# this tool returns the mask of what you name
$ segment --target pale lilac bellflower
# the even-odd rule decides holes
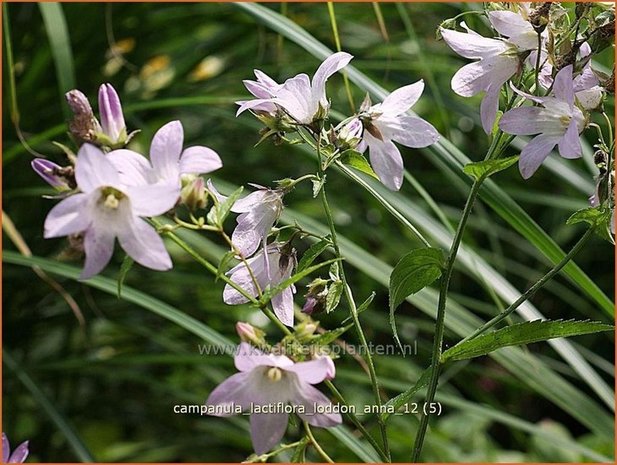
[[[237,115],[248,109],[264,110],[264,104],[274,104],[290,117],[297,123],[307,125],[316,120],[322,119],[327,113],[329,105],[325,90],[325,85],[328,78],[348,64],[354,56],[344,52],[337,52],[326,59],[318,68],[312,80],[306,74],[302,73],[285,81],[281,86],[264,74],[256,71],[257,81],[248,81],[247,89],[258,99],[241,102]],[[266,106],[266,111],[272,112],[272,107]]]
[[[485,92],[481,105],[481,119],[483,128],[486,133],[490,133],[495,121],[499,105],[499,99],[501,88],[507,81],[520,71],[522,67],[521,53],[538,48],[537,34],[530,23],[524,19],[523,15],[510,11],[491,11],[489,15],[489,20],[494,29],[506,38],[486,38],[469,29],[463,24],[468,33],[464,33],[448,29],[440,28],[441,36],[454,52],[461,56],[469,59],[478,60],[466,65],[459,69],[452,79],[451,86],[454,92],[464,97],[471,97],[481,92]]]
[[[234,358],[235,365],[239,372],[228,378],[215,388],[206,401],[206,405],[214,408],[213,416],[226,417],[236,414],[240,411],[251,411],[250,420],[251,438],[255,452],[260,455],[274,448],[282,439],[287,428],[289,415],[284,411],[283,406],[290,404],[301,419],[316,427],[332,427],[342,423],[341,414],[329,412],[330,400],[313,385],[328,379],[333,379],[335,375],[335,366],[330,358],[324,356],[305,362],[295,362],[284,355],[266,354],[244,342],[240,346]]]
[[[371,165],[382,183],[392,190],[399,190],[402,184],[404,168],[403,160],[400,151],[393,142],[412,148],[426,147],[435,143],[439,138],[439,133],[431,124],[420,118],[407,113],[410,108],[418,101],[424,89],[424,82],[421,80],[416,83],[399,88],[387,96],[382,103],[370,106],[370,102],[366,101],[360,111],[359,118],[362,122],[364,127],[362,142],[357,148],[361,151],[368,146]]]
[[[2,463],[24,463],[30,453],[28,448],[30,442],[26,441],[19,445],[11,454],[9,441],[5,433],[2,433]]]
[[[183,150],[184,134],[183,127],[180,121],[173,121],[166,124],[157,131],[153,137],[150,149],[150,161],[139,153],[125,149],[116,150],[108,154],[108,158],[120,172],[122,180],[128,184],[168,184],[180,187],[183,175],[195,175],[212,172],[222,167],[222,162],[218,154],[212,149],[202,146],[193,146]]]
[[[544,97],[539,97],[517,91],[526,98],[543,106],[521,107],[510,110],[503,115],[499,123],[499,128],[508,134],[521,135],[538,135],[529,142],[522,151],[519,160],[519,169],[523,178],[527,179],[532,176],[557,145],[561,156],[568,159],[578,158],[582,156],[582,150],[579,135],[585,128],[585,118],[582,112],[575,104],[575,100],[573,84],[572,65],[568,65],[556,74],[552,95]]]
[[[295,251],[279,243],[271,243],[261,250],[253,257],[237,265],[227,272],[231,280],[248,294],[254,297],[258,296],[257,284],[261,291],[277,286],[290,277],[296,265]],[[286,325],[292,327],[294,320],[294,308],[293,295],[296,291],[295,285],[291,285],[272,297],[271,301],[274,312],[281,322]],[[249,300],[231,285],[227,284],[224,289],[223,296],[224,302],[229,305],[237,305],[247,303]]]
[[[84,233],[85,266],[79,278],[86,279],[100,272],[108,263],[112,255],[116,238],[128,255],[143,266],[157,270],[166,270],[172,268],[172,262],[162,240],[153,227],[141,218],[163,214],[174,206],[179,194],[179,187],[172,185],[128,185],[122,182],[117,170],[100,149],[90,144],[84,144],[78,153],[75,171],[76,182],[80,192],[64,199],[51,210],[46,218],[44,237],[51,238],[80,233]]]

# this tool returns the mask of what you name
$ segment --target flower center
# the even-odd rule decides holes
[[[571,121],[571,117],[569,116],[564,116],[566,115],[562,116],[561,116],[559,120],[563,127],[568,127]]]
[[[125,197],[123,193],[111,187],[106,188],[102,189],[101,196],[101,201],[106,209],[115,210],[118,208],[120,201]]]
[[[281,380],[282,378],[282,372],[279,368],[275,367],[271,367],[267,372],[267,376],[269,380],[273,382],[277,382]]]

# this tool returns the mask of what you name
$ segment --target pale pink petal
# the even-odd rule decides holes
[[[263,454],[271,450],[280,442],[284,435],[288,424],[288,414],[284,413],[253,413],[250,418],[251,438],[255,452],[259,455]]]
[[[436,129],[430,123],[418,117],[405,115],[397,117],[398,121],[397,130],[392,133],[392,139],[396,142],[408,147],[415,148],[420,148],[429,146],[437,142],[440,136]]]
[[[577,100],[581,107],[587,110],[592,110],[598,108],[602,102],[604,96],[605,90],[599,86],[595,86],[590,88],[579,91],[575,94]]]
[[[8,463],[24,463],[27,458],[29,454],[28,446],[30,442],[25,441],[16,448],[13,452],[8,460]]]
[[[251,403],[251,390],[255,388],[250,383],[251,372],[241,372],[233,375],[226,379],[213,390],[206,401],[206,405],[211,406],[220,406],[221,408],[211,415],[221,417],[226,417],[234,415],[233,410],[234,405],[240,406],[244,410],[249,408]]]
[[[44,226],[44,237],[47,238],[59,237],[82,232],[88,227],[90,220],[90,216],[86,210],[86,206],[88,201],[88,194],[82,193],[78,193],[65,198],[50,211],[46,218]]]
[[[126,185],[143,185],[148,184],[150,179],[152,168],[147,158],[136,152],[126,149],[118,149],[110,152],[106,155],[107,159],[111,162],[119,173],[121,182]]]
[[[512,43],[518,47],[520,51],[529,50],[533,50],[538,48],[538,40],[537,35],[529,21],[526,21],[520,14],[510,11],[494,11],[488,13],[490,22],[495,30],[501,35],[509,38],[508,42]]]
[[[267,99],[272,97],[272,94],[270,88],[266,86],[262,83],[250,80],[243,80],[243,84],[244,84],[246,88],[251,94],[260,99]]]
[[[236,116],[238,116],[245,111],[250,109],[270,112],[276,109],[276,106],[272,103],[274,99],[270,98],[265,99],[256,99],[247,101],[235,102],[240,105],[236,112]]]
[[[575,93],[583,90],[590,89],[599,85],[599,80],[591,67],[592,66],[586,66],[583,70],[581,74],[575,78],[573,84]]]
[[[271,302],[275,314],[282,323],[289,327],[293,327],[294,317],[294,307],[293,294],[295,288],[291,287],[287,287],[282,291],[272,297]]]
[[[405,86],[395,90],[384,99],[380,108],[383,113],[395,116],[408,111],[418,100],[422,94],[424,89],[424,84],[423,80],[420,80],[415,83]]]
[[[150,217],[163,214],[170,210],[175,206],[180,194],[180,186],[172,184],[158,183],[160,184],[154,184],[137,186],[133,186],[125,188],[127,194],[130,200],[133,213],[138,216]]]
[[[328,57],[318,68],[312,80],[312,96],[314,100],[319,101],[323,104],[326,104],[325,88],[325,84],[328,78],[348,64],[352,60],[353,56],[345,52],[337,52]]]
[[[282,355],[264,354],[263,352],[247,343],[241,343],[235,356],[234,361],[236,368],[240,371],[248,372],[259,366],[265,366],[278,367],[287,370],[294,366],[294,362],[286,356]]]
[[[143,220],[135,217],[130,223],[118,231],[118,239],[121,246],[130,257],[143,266],[156,270],[162,271],[171,269],[173,265],[171,259],[162,239],[152,226],[151,226]]]
[[[246,213],[239,215],[237,219],[237,225],[232,234],[232,242],[244,257],[250,257],[259,247],[259,246],[270,231],[277,219],[279,212],[275,205],[269,204],[264,204]]]
[[[180,174],[196,174],[209,173],[222,167],[222,162],[220,156],[213,150],[207,147],[200,146],[196,146],[185,149],[181,156],[180,163]]]
[[[260,204],[265,202],[272,193],[272,192],[266,189],[262,189],[253,192],[242,198],[237,200],[232,207],[231,211],[235,213],[245,213],[250,211]]]
[[[560,155],[565,158],[571,159],[580,158],[582,155],[582,149],[576,120],[573,117],[563,137],[559,142],[558,146]]]
[[[319,99],[312,99],[312,91],[309,78],[306,74],[300,74],[285,81],[281,88],[276,91],[276,98],[272,101],[281,107],[293,118],[300,123],[307,124],[311,123],[319,107]]]
[[[211,179],[206,180],[207,189],[218,201],[220,203],[224,202],[228,197],[221,194],[216,188],[213,183]]]
[[[107,186],[116,186],[120,184],[120,177],[116,169],[101,150],[93,145],[86,143],[80,149],[78,153],[75,173],[77,184],[82,191],[88,193],[100,187]]]
[[[556,98],[567,103],[572,108],[574,101],[573,78],[572,69],[573,71],[573,65],[568,65],[558,72],[555,78],[553,88],[553,92]]]
[[[404,169],[403,160],[399,150],[390,140],[381,141],[368,134],[365,136],[369,149],[369,156],[371,165],[382,183],[391,190],[399,190],[403,181],[403,173]]]
[[[526,179],[530,178],[537,170],[541,165],[561,138],[560,136],[539,135],[530,141],[525,147],[521,153],[519,161],[519,170],[523,178]]]
[[[507,111],[500,120],[499,126],[503,131],[509,134],[520,135],[532,135],[540,133],[553,133],[558,134],[563,132],[561,123],[549,112],[543,108],[539,107],[520,107]]]
[[[480,111],[483,130],[488,134],[492,132],[493,127],[499,107],[499,100],[501,88],[500,86],[491,85],[487,91],[481,103]]]
[[[322,393],[317,389],[309,384],[300,382],[297,394],[292,403],[305,406],[305,413],[298,416],[310,424],[317,427],[332,427],[342,423],[342,416],[338,413],[317,413],[331,405],[330,400]]]
[[[151,144],[150,153],[150,158],[152,165],[160,178],[172,178],[178,176],[178,166],[182,149],[184,135],[182,124],[178,121],[173,121],[166,124],[157,131],[154,136]]]
[[[507,49],[507,45],[503,42],[499,40],[487,38],[474,34],[464,33],[452,30],[440,28],[440,33],[444,40],[454,52],[463,57],[471,59],[479,59],[484,57],[491,56],[501,53]]]
[[[84,249],[86,257],[84,267],[79,279],[87,279],[97,274],[105,268],[113,254],[115,237],[111,230],[104,228],[99,228],[89,227],[84,234]]]
[[[5,433],[2,433],[2,462],[4,463],[8,463],[9,456],[10,452],[10,444],[8,439]]]
[[[242,289],[248,294],[254,297],[257,297],[257,291],[251,275],[244,262],[242,262],[227,273],[235,284]],[[229,305],[238,305],[248,302],[248,299],[228,283],[223,290],[223,302]],[[247,262],[255,278],[263,268],[263,256],[259,254]]]
[[[301,382],[305,382],[309,384],[316,384],[321,382],[325,379],[333,379],[335,375],[335,367],[331,357],[323,356],[310,361],[296,363],[291,367],[286,370],[296,373]]]

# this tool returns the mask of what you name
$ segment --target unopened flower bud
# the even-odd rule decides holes
[[[81,91],[75,89],[66,93],[65,97],[70,108],[73,114],[73,118],[69,123],[69,128],[70,132],[79,144],[86,142],[95,142],[97,133],[101,131],[100,126],[94,115],[90,104],[87,98]]]
[[[529,13],[529,21],[537,33],[542,33],[545,29],[548,24],[549,20],[549,16],[550,10],[552,5],[551,2],[545,2]]]
[[[325,310],[325,306],[327,295],[327,281],[321,278],[315,278],[308,286],[308,291],[305,297],[307,299],[302,309],[302,312],[308,315],[312,315],[320,313]]]
[[[184,185],[181,191],[181,202],[187,206],[192,211],[205,208],[207,204],[207,197],[204,180],[200,177],[196,177]]]
[[[299,341],[302,341],[311,338],[314,334],[319,325],[311,321],[304,321],[296,326],[294,334]]]
[[[103,135],[109,139],[110,144],[114,147],[119,146],[123,146],[127,139],[127,132],[122,110],[121,102],[115,89],[109,84],[102,84],[99,89],[98,100],[102,131]]]
[[[363,124],[359,118],[354,118],[338,130],[338,142],[340,146],[348,147],[353,149],[358,145],[362,138],[363,130]]]
[[[250,343],[256,346],[262,346],[266,344],[265,337],[265,332],[259,329],[254,327],[248,323],[242,322],[236,322],[236,331],[241,341],[244,342]]]
[[[67,180],[60,174],[63,172],[63,168],[56,164],[48,160],[40,158],[32,160],[31,165],[33,169],[40,177],[57,190],[62,191],[71,189]]]

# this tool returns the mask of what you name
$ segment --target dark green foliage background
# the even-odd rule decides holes
[[[182,462],[243,461],[251,452],[247,421],[173,414],[173,404],[202,403],[216,384],[235,371],[230,357],[199,355],[199,338],[142,308],[72,280],[58,278],[82,309],[87,325],[81,329],[65,301],[27,267],[3,265],[3,347],[71,425],[97,461]],[[94,100],[100,82],[111,82],[121,94],[129,129],[142,129],[134,145],[145,153],[154,132],[167,121],[180,118],[185,128],[185,145],[205,144],[221,154],[225,166],[214,177],[238,185],[250,182],[270,186],[274,179],[299,176],[314,171],[313,159],[297,148],[265,142],[257,147],[259,124],[247,113],[236,119],[234,101],[246,95],[241,79],[252,78],[252,68],[262,69],[279,81],[303,71],[311,76],[320,61],[231,4],[75,4],[63,4],[74,61],[76,86]],[[428,461],[580,461],[584,456],[540,438],[538,431],[546,431],[612,458],[612,437],[595,433],[535,391],[490,357],[458,364],[446,372],[441,390],[453,399],[430,430],[424,457]],[[488,141],[479,124],[479,98],[462,99],[450,91],[450,78],[464,62],[434,37],[439,22],[477,4],[381,4],[388,38],[382,36],[373,5],[338,3],[334,5],[343,48],[357,57],[351,63],[389,91],[424,78],[428,88],[413,110],[432,123],[472,160],[482,160]],[[64,99],[59,89],[50,42],[37,4],[8,4],[21,130],[37,151],[60,163],[64,158],[51,140],[67,143]],[[157,297],[235,341],[234,322],[254,318],[255,310],[222,304],[222,285],[170,244],[175,266],[172,272],[158,273],[136,266],[128,274],[126,285]],[[9,84],[6,60],[3,69],[3,208],[36,256],[56,258],[67,245],[63,239],[43,240],[42,224],[54,201],[40,197],[50,192],[28,166],[32,157],[19,141],[9,113]],[[418,243],[371,196],[341,174],[330,173],[327,183],[340,233],[374,257],[392,266]],[[494,178],[566,251],[582,233],[582,226],[565,226],[565,221],[575,209],[586,207],[588,195],[558,175],[566,172],[560,163],[554,170],[543,168],[525,183],[514,167]],[[484,204],[479,203],[464,241],[521,291],[547,271],[548,261]],[[31,439],[32,461],[78,461],[65,437],[12,371],[3,365],[3,429],[14,442]],[[396,312],[402,342],[417,345],[418,352],[410,357],[376,356],[376,364],[386,394],[391,397],[413,384],[428,361],[434,321],[407,301]],[[434,199],[443,213],[456,225],[466,194],[428,154],[401,147],[407,168]],[[532,300],[546,318],[610,320],[597,305],[566,278],[558,277]],[[377,344],[394,344],[388,322],[388,289],[348,264],[351,283],[360,301],[376,290],[374,304],[361,316],[370,340]],[[335,48],[326,4],[268,4],[287,16],[327,46]],[[613,296],[613,247],[597,238],[575,261],[607,295]],[[499,311],[476,278],[457,268],[452,285],[453,299],[484,319]],[[373,403],[368,379],[351,356],[337,361],[337,385],[351,402],[360,406]],[[573,343],[612,387],[613,335],[605,333],[577,338]],[[524,348],[531,364],[540,359],[601,406],[595,394],[547,343]],[[389,422],[394,461],[407,461],[418,419],[408,415],[395,417]],[[142,67],[161,54],[167,57],[174,76],[158,90],[146,91]],[[309,185],[302,185],[284,199],[292,210],[323,222],[320,203],[312,199]],[[108,77],[102,72],[110,58],[111,29],[116,40],[133,39],[136,45],[125,57],[129,64]],[[358,457],[327,431],[315,432],[326,451],[338,461],[358,461]],[[223,60],[220,75],[194,82],[190,73],[208,55]],[[350,113],[341,76],[334,76],[327,88],[335,110]],[[506,413],[531,423],[531,433],[499,421],[485,412]],[[593,176],[583,159],[567,162],[567,166],[591,185]],[[223,248],[219,240],[209,236],[210,245],[200,245],[200,251],[213,262]],[[321,318],[323,327],[333,328],[348,315],[343,304],[335,313]],[[429,208],[407,180],[401,189],[408,202]],[[124,254],[119,250],[104,275],[116,279]],[[469,26],[483,33],[490,33],[480,17],[467,16]],[[597,59],[606,68],[613,66],[611,47]],[[408,12],[414,32],[407,31],[398,8]],[[287,441],[299,438],[298,425],[289,426]],[[448,329],[445,343],[452,345],[460,338]],[[356,106],[365,94],[352,85]],[[265,326],[274,342],[279,336],[275,327]],[[2,248],[16,250],[5,234]],[[355,335],[350,331],[346,341],[356,344]],[[302,306],[303,285],[295,301]],[[612,98],[606,112],[613,114]]]

